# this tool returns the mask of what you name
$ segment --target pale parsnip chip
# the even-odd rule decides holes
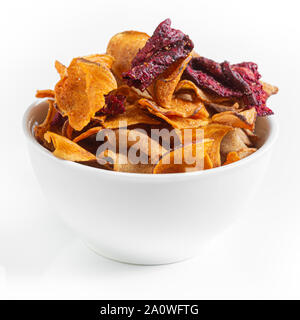
[[[149,37],[146,33],[135,31],[126,31],[117,34],[112,37],[109,42],[106,50],[107,54],[111,55],[115,60],[112,66],[112,70],[117,79],[119,83],[123,83],[122,77],[122,73],[130,70],[132,61],[140,49],[144,47]]]

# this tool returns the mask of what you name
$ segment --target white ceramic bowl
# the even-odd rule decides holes
[[[23,126],[33,167],[48,202],[67,224],[93,249],[101,255],[120,261],[137,264],[162,264],[176,262],[196,255],[200,246],[216,235],[223,231],[242,215],[245,207],[250,204],[249,198],[253,197],[259,183],[265,172],[277,134],[277,128],[274,117],[268,119],[260,118],[257,124],[257,130],[264,138],[262,147],[249,157],[229,165],[205,171],[162,175],[123,173],[104,170],[86,166],[57,158],[39,144],[32,135],[32,127],[35,122],[41,122],[45,117],[47,110],[47,103],[38,101],[32,104],[24,115]]]

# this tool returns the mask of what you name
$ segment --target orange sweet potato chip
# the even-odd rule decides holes
[[[236,151],[231,151],[233,152],[229,152],[227,155],[226,160],[223,164],[224,165],[226,165],[237,161],[241,159],[240,158],[237,153]]]
[[[63,77],[55,86],[55,95],[58,106],[63,115],[67,115],[71,126],[78,131],[82,130],[90,121],[90,120],[105,104],[105,100],[104,95],[117,88],[117,84],[115,79],[110,70],[106,66],[80,58],[74,58],[67,70],[67,76]]]
[[[73,139],[73,142],[77,142],[76,143],[89,137],[94,134],[97,134],[101,129],[102,131],[103,127],[96,126],[98,127],[95,127],[91,128],[86,131],[82,133],[78,136]]]
[[[66,75],[67,77],[67,67],[58,61],[56,59],[55,63],[55,67],[57,71],[60,76],[61,79],[65,77]]]
[[[207,125],[210,122],[209,119],[205,119],[188,117],[184,118],[180,116],[173,114],[175,113],[171,110],[167,110],[160,107],[153,101],[146,99],[142,98],[144,99],[140,99],[138,103],[143,107],[147,108],[149,112],[158,117],[162,119],[166,122],[170,124],[173,128],[177,129],[192,128],[196,128]]]
[[[70,125],[68,120],[66,120],[63,125],[62,130],[62,135],[68,138],[69,139],[71,139],[72,135],[74,130],[73,129]]]
[[[38,98],[53,98],[55,97],[55,93],[54,90],[48,89],[44,89],[46,90],[37,90],[36,95],[34,95]]]
[[[186,118],[190,117],[199,118],[207,118],[209,115],[204,105],[198,97],[191,91],[187,93],[185,97],[182,95],[176,95],[176,89],[177,87],[183,72],[191,58],[191,55],[190,55],[184,59],[179,60],[168,68],[154,83],[151,89],[153,97],[156,102],[160,107],[164,115],[173,115]]]
[[[267,94],[269,96],[276,94],[278,92],[278,88],[275,86],[273,86],[267,83],[261,81],[262,86],[263,84],[263,89]]]
[[[212,116],[212,122],[229,125],[235,127],[248,129],[253,131],[255,127],[255,123],[257,114],[255,108],[251,108],[251,109],[240,112],[230,111],[221,112],[216,114]]]
[[[140,32],[136,31],[127,31],[116,34],[112,37],[109,42],[106,50],[107,54],[111,55],[115,60],[112,66],[112,70],[117,79],[119,83],[122,83],[122,73],[128,71],[131,67],[131,63],[133,59],[141,48],[143,48],[149,38],[149,36],[145,33]]]
[[[50,129],[51,125],[51,123],[56,113],[56,111],[54,107],[54,101],[52,100],[48,100],[48,106],[49,104],[47,115],[44,121],[39,125],[35,127],[34,128],[34,134],[36,139],[42,144],[47,147],[49,147],[49,146],[45,140],[44,138],[44,134]]]
[[[241,159],[242,159],[248,156],[257,151],[257,149],[255,148],[246,148],[239,150],[237,153],[240,158]]]
[[[54,149],[53,154],[57,157],[66,160],[78,162],[82,162],[96,160],[96,159],[95,155],[91,154],[91,153],[84,149],[74,142],[68,139],[67,138],[57,134],[49,131],[47,131],[44,136],[45,140],[49,143],[53,143]]]
[[[210,169],[213,168],[213,163],[208,154],[206,153],[204,157],[204,167],[205,171],[206,169]]]
[[[114,63],[114,58],[111,56],[107,54],[94,54],[90,55],[81,57],[87,60],[93,62],[101,64],[99,65],[104,65],[109,69],[113,68],[112,67],[113,61]]]
[[[227,133],[233,129],[232,127],[220,124],[217,124],[213,123],[204,127],[204,137],[206,138],[213,139],[213,142],[209,150],[208,149],[208,154],[213,164],[213,167],[217,167],[221,165],[220,147],[222,140]]]
[[[174,63],[154,82],[153,89],[153,97],[157,104],[163,107],[167,108],[172,109],[171,105],[173,97],[175,90],[184,70],[191,59],[191,54],[185,58],[181,59]]]
[[[140,124],[157,125],[161,123],[159,120],[154,118],[149,115],[137,105],[135,104],[131,104],[133,105],[126,105],[126,109],[124,113],[112,116],[107,117],[103,124],[105,128],[113,129],[121,127],[120,126],[121,122],[126,122],[126,125],[129,126]]]
[[[233,151],[228,153],[226,159],[226,161],[222,164],[225,165],[226,165],[240,160],[250,155],[256,151],[258,149],[254,148],[246,148],[248,147],[241,149],[238,151]]]
[[[199,142],[188,144],[175,149],[171,151],[164,154],[159,161],[155,166],[153,172],[155,174],[176,173],[196,171],[203,170],[207,164],[208,158],[204,160],[206,153],[211,146],[213,142],[211,139],[205,139]],[[194,156],[198,156],[197,161],[194,161]]]

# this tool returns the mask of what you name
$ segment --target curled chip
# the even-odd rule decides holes
[[[161,119],[170,124],[173,128],[178,129],[191,128],[195,128],[207,125],[210,121],[209,119],[205,119],[188,117],[185,118],[177,115],[168,110],[165,110],[158,106],[157,105],[154,101],[151,101],[147,99],[140,99],[139,104],[144,107],[151,113]]]
[[[89,137],[92,135],[97,134],[101,129],[102,131],[103,127],[93,127],[82,133],[78,136],[73,139],[73,142],[77,142],[76,143]]]
[[[227,133],[232,130],[233,130],[233,128],[229,126],[218,124],[211,124],[204,127],[204,137],[213,140],[213,142],[211,146],[208,151],[208,154],[213,164],[213,167],[217,167],[221,165],[221,161],[220,148],[222,140]]]
[[[57,115],[58,112],[57,111],[54,107],[54,101],[52,100],[48,100],[48,110],[47,115],[43,122],[39,125],[34,127],[34,133],[35,137],[39,142],[47,148],[50,149],[50,146],[44,138],[44,134],[49,130],[55,130],[52,125],[56,115]]]
[[[256,116],[257,114],[255,108],[251,108],[251,109],[243,111],[244,112],[227,111],[219,113],[213,115],[212,120],[213,122],[218,123],[230,125],[234,127],[249,129],[249,130],[253,131],[255,127]]]
[[[109,117],[107,117],[103,124],[104,128],[112,129],[119,128],[122,122],[129,126],[140,124],[157,125],[161,123],[159,120],[154,118],[143,110],[136,104],[126,105],[126,110],[124,113]]]
[[[53,154],[57,157],[62,159],[67,160],[78,162],[82,162],[96,160],[96,159],[95,155],[91,154],[91,153],[84,149],[74,142],[68,139],[67,138],[57,134],[49,131],[47,131],[44,136],[45,140],[49,143],[53,143],[54,149]]]
[[[153,173],[156,174],[174,173],[187,172],[195,171],[204,170],[204,164],[210,166],[211,162],[207,158],[204,162],[205,154],[212,144],[212,139],[205,139],[200,142],[192,143],[182,146],[164,154],[154,168]]]
[[[47,90],[37,90],[36,95],[37,98],[55,98],[55,93],[54,91],[50,89],[45,89]]]
[[[70,125],[68,120],[66,120],[63,125],[62,128],[62,135],[69,139],[73,138],[72,137],[73,131],[74,131],[72,127]]]
[[[171,19],[166,19],[165,21],[161,22],[152,35],[147,41],[145,45],[137,54],[132,61],[131,69],[122,75],[129,86],[133,86],[143,91],[152,84],[152,82],[177,60],[187,57],[194,47],[193,43],[189,38],[189,37],[182,32],[171,28]]]
[[[149,37],[146,33],[135,31],[127,31],[116,34],[109,41],[106,52],[115,59],[112,65],[112,70],[115,76],[119,83],[123,82],[122,81],[122,73],[129,70],[131,66],[132,61],[140,49],[143,48],[149,38]]]
[[[191,54],[185,58],[181,59],[174,63],[154,82],[153,95],[155,100],[160,106],[171,109],[172,107],[170,106],[172,102],[174,92],[180,80],[182,74],[187,65],[191,59]]]
[[[153,88],[151,88],[152,93],[155,101],[159,105],[161,110],[164,115],[170,115],[182,117],[207,118],[209,113],[206,110],[204,105],[199,98],[195,95],[193,91],[189,91],[185,90],[183,94],[182,90],[178,89],[178,84],[183,72],[191,58],[191,54],[185,58],[179,60],[169,67],[153,84]],[[168,109],[163,112],[163,108]]]
[[[248,147],[241,149],[237,151],[233,151],[228,153],[226,159],[226,161],[222,164],[225,165],[226,165],[240,160],[250,155],[256,151],[258,149],[254,148],[246,148]]]
[[[117,84],[115,79],[110,70],[106,66],[80,58],[74,58],[67,70],[67,76],[63,77],[55,86],[55,92],[56,102],[61,112],[68,117],[70,125],[76,130],[80,131],[89,123],[91,118],[105,105],[105,96],[111,91],[117,88]]]

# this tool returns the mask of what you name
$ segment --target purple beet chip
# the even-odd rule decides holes
[[[171,28],[171,19],[167,19],[160,23],[152,35],[147,41],[145,45],[136,55],[132,62],[131,70],[122,74],[123,78],[129,86],[133,86],[143,91],[161,74],[172,64],[179,59],[187,57],[189,53],[193,50],[194,46],[193,42],[189,38],[189,37],[179,30]]]
[[[122,95],[121,95],[110,94],[105,96],[105,101],[106,105],[96,114],[99,115],[114,115],[121,114],[125,112],[125,104],[126,96]]]
[[[231,65],[226,61],[220,64],[212,60],[202,57],[195,57],[190,62],[183,74],[183,78],[193,81],[198,86],[223,97],[241,97],[243,100],[247,108],[255,107],[256,111],[259,116],[264,116],[273,114],[273,111],[266,106],[267,95],[263,88],[263,87],[259,80],[260,76],[257,65],[252,62],[247,62]]]

